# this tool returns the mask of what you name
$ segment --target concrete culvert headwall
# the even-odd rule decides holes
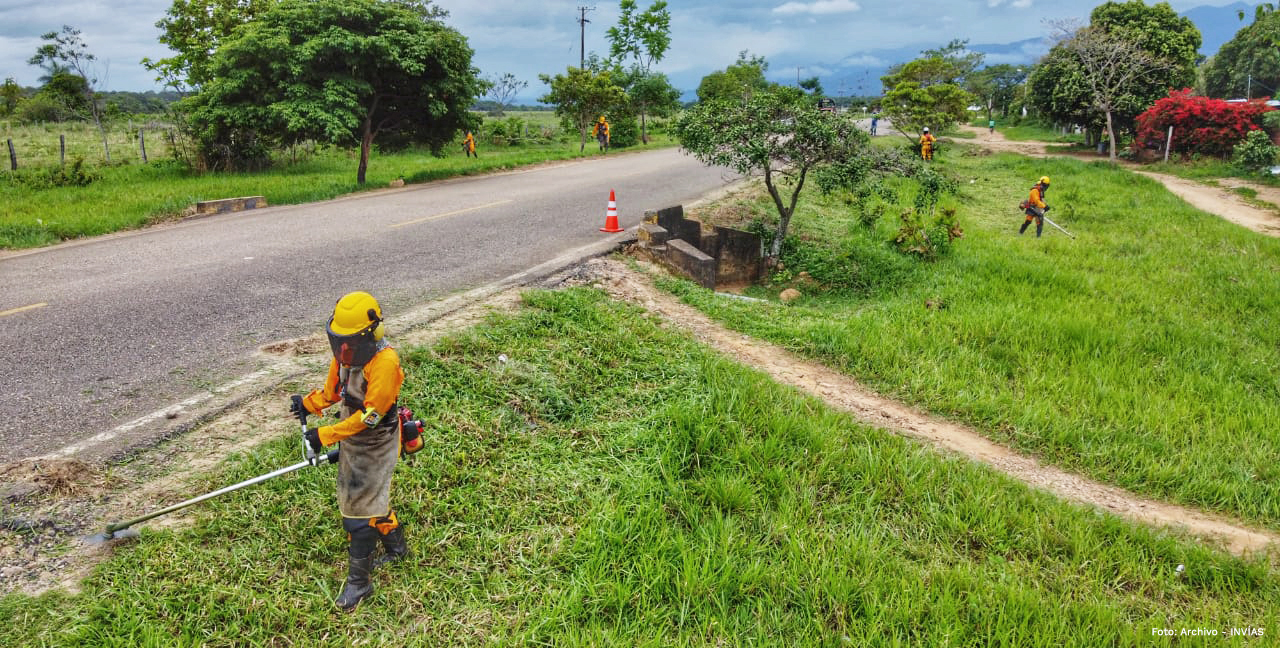
[[[724,287],[751,283],[759,279],[763,272],[763,242],[758,235],[741,230],[717,226],[711,226],[684,217],[682,205],[645,212],[644,221],[638,231],[638,248],[642,254],[659,264],[711,290]]]

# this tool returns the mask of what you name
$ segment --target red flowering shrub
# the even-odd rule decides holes
[[[1263,113],[1272,110],[1262,99],[1245,102],[1232,102],[1193,95],[1190,88],[1179,91],[1171,91],[1170,96],[1159,100],[1150,108],[1136,118],[1137,134],[1135,146],[1141,148],[1163,149],[1170,125],[1174,127],[1171,152],[1188,154],[1197,153],[1224,157],[1230,155],[1234,146],[1244,139],[1248,132],[1261,129]]]

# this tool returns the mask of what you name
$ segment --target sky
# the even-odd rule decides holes
[[[768,59],[770,80],[794,83],[796,77],[820,76],[829,95],[879,94],[879,81],[865,70],[902,61],[885,61],[875,50],[938,47],[954,39],[969,39],[971,43],[1009,43],[1048,35],[1047,20],[1086,18],[1097,2],[1089,0],[771,0],[667,0],[671,18],[671,47],[654,69],[667,74],[676,88],[691,92],[704,75],[732,64],[743,49]],[[23,86],[36,86],[42,70],[26,62],[42,43],[40,35],[68,25],[80,29],[88,50],[98,57],[98,89],[140,91],[161,89],[139,60],[164,58],[172,53],[158,41],[160,31],[155,26],[173,0],[117,0],[110,2],[63,0],[0,0],[0,79],[11,78]],[[546,90],[537,75],[561,73],[579,61],[579,6],[590,6],[584,40],[587,52],[608,53],[607,28],[617,23],[617,1],[437,0],[436,5],[450,12],[446,22],[466,36],[475,52],[473,63],[488,78],[510,73],[529,84],[519,98],[529,104]],[[1179,13],[1196,6],[1230,4],[1233,0],[1169,0]],[[653,0],[637,0],[642,10]]]

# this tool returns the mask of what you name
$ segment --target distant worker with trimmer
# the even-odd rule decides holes
[[[404,376],[398,355],[385,339],[382,310],[374,297],[366,292],[351,292],[338,300],[326,328],[333,356],[324,386],[304,396],[292,396],[291,411],[305,422],[306,414],[319,414],[334,404],[341,404],[337,424],[306,428],[303,437],[317,456],[324,446],[340,443],[338,462],[337,498],[343,526],[348,536],[348,577],[335,605],[349,612],[374,591],[370,574],[375,566],[374,554],[380,541],[385,551],[377,564],[395,561],[409,554],[404,534],[390,503],[391,477],[401,451],[414,452],[423,444],[417,429],[403,438],[402,422],[409,413],[397,404]]]
[[[931,133],[929,128],[925,127],[920,138],[920,144],[922,159],[928,161],[933,159],[934,148],[937,138]]]
[[[478,158],[478,155],[476,151],[475,140],[472,132],[467,131],[464,139],[462,145],[466,157],[471,157],[473,156]]]
[[[605,151],[609,148],[610,132],[610,126],[604,115],[600,115],[593,129],[593,134],[598,142],[600,151]]]
[[[1025,232],[1029,224],[1035,219],[1036,225],[1036,236],[1041,237],[1045,214],[1050,208],[1045,202],[1045,196],[1050,185],[1050,180],[1048,176],[1042,176],[1037,183],[1031,188],[1029,197],[1022,205],[1026,218],[1019,231],[1020,235]]]

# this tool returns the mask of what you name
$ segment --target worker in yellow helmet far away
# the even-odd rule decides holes
[[[1050,177],[1042,176],[1036,184],[1031,188],[1029,197],[1022,205],[1026,218],[1018,233],[1023,234],[1034,219],[1036,223],[1036,236],[1040,237],[1042,232],[1045,213],[1051,208],[1045,203],[1045,196],[1050,185]]]
[[[598,141],[600,151],[607,151],[609,147],[610,133],[610,126],[604,115],[600,115],[593,129],[593,135]]]

